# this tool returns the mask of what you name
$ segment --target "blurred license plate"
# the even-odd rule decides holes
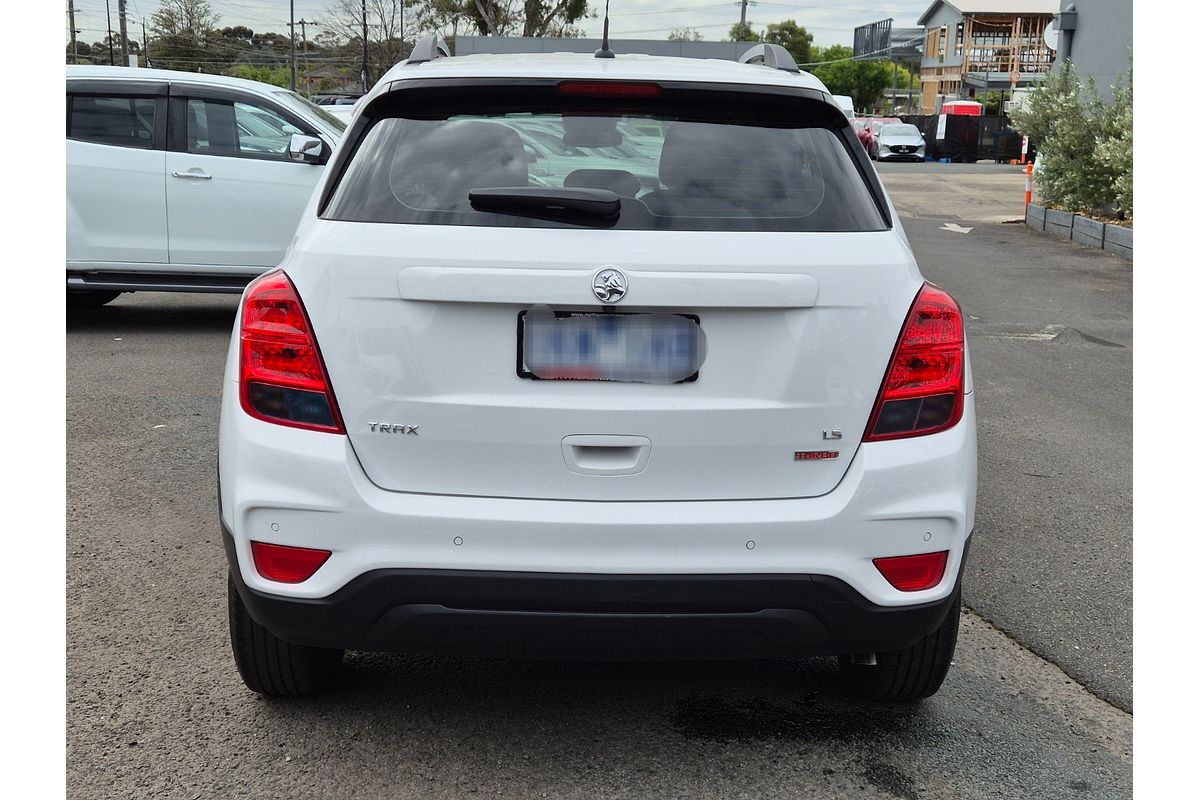
[[[530,379],[674,383],[696,380],[706,349],[699,318],[694,315],[656,313],[652,314],[597,312],[554,312],[547,308],[537,308],[518,314],[518,375]]]

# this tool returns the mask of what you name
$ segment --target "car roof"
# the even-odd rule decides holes
[[[269,93],[288,90],[285,88],[252,80],[205,73],[196,73],[161,69],[121,67],[105,65],[67,65],[66,79],[140,80],[145,81],[165,81],[173,83],[190,83],[235,88],[257,93]]]
[[[386,84],[409,79],[438,78],[480,78],[487,77],[686,81],[714,83],[766,85],[808,88],[828,94],[828,90],[818,78],[807,72],[795,73],[756,64],[747,64],[721,59],[702,59],[619,53],[613,59],[600,59],[589,53],[525,53],[521,54],[480,54],[436,59],[412,65],[402,62],[391,68],[380,80],[375,89],[380,93],[388,91]]]

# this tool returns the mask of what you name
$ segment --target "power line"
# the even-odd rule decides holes
[[[891,14],[896,12],[889,11],[887,7],[859,8],[844,6],[827,6],[812,4],[797,4],[766,2],[759,1],[753,4],[766,7],[796,10],[846,11],[874,14]],[[899,7],[898,12],[902,12],[906,10]]]

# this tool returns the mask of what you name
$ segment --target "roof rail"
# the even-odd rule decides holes
[[[448,46],[440,35],[428,34],[417,41],[407,60],[406,65],[425,63],[440,57],[450,57],[451,53]]]
[[[745,52],[739,59],[739,63],[758,64],[768,67],[796,73],[800,72],[799,68],[791,54],[782,46],[775,44],[764,43],[756,45]]]

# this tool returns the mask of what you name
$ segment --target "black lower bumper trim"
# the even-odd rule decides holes
[[[400,569],[375,570],[361,575],[329,597],[316,599],[285,598],[250,589],[241,578],[231,536],[225,531],[225,544],[235,583],[252,618],[280,638],[297,644],[359,650],[524,657],[680,659],[771,658],[882,652],[905,648],[939,627],[954,599],[903,607],[883,607],[869,602],[845,582],[823,575],[635,575]]]
[[[128,272],[81,272],[68,273],[66,285],[67,291],[164,291],[206,293],[242,293],[246,286],[255,276],[249,275],[192,274],[176,273]]]

